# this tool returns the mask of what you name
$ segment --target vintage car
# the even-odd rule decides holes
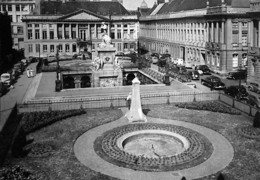
[[[209,67],[206,65],[197,65],[196,67],[195,65],[195,70],[196,70],[201,74],[199,75],[206,74],[210,75],[211,73]]]
[[[250,83],[248,86],[248,90],[253,92],[258,93],[260,94],[260,88],[258,84],[254,83]]]
[[[1,83],[5,86],[8,87],[10,87],[12,84],[12,79],[11,74],[7,73],[3,73],[0,78]]]
[[[227,75],[227,79],[235,79],[233,80],[238,79],[245,79],[247,75],[247,70],[236,70],[238,71],[233,71],[228,73]]]
[[[187,75],[188,75],[190,79],[195,80],[199,80],[200,78],[200,74],[197,72],[199,71],[193,70],[189,71],[188,70]]]
[[[245,88],[242,84],[241,86],[231,86],[227,87],[224,91],[224,93],[238,100],[243,101],[247,101],[248,91],[247,93],[246,86]]]
[[[254,95],[250,94],[249,94],[247,98],[247,103],[250,105],[255,107],[256,108],[260,108],[260,99],[259,95],[258,97]]]
[[[212,89],[225,89],[226,86],[225,85],[221,80],[220,78],[212,75],[210,76],[209,76],[203,79],[201,79],[201,84],[202,84],[211,88]]]

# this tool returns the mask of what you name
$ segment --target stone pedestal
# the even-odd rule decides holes
[[[96,49],[97,55],[100,58],[103,63],[103,67],[97,71],[94,72],[94,87],[107,87],[122,86],[123,82],[123,77],[122,70],[117,68],[115,64],[115,56],[116,48],[109,46],[105,46],[107,47],[100,48],[100,47]]]
[[[140,82],[136,77],[132,82],[132,92],[131,105],[130,109],[127,113],[126,116],[130,123],[131,122],[147,122],[147,118],[146,117],[143,113],[141,105],[140,90]]]

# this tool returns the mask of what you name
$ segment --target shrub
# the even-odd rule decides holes
[[[208,101],[204,102],[196,102],[180,103],[176,104],[177,107],[182,108],[198,110],[203,110],[215,112],[226,113],[231,114],[240,115],[241,113],[235,110],[234,110],[230,107],[222,104],[216,101]]]
[[[34,131],[49,125],[53,123],[61,120],[66,118],[78,115],[84,114],[87,112],[83,109],[78,109],[80,110],[72,110],[54,111],[39,112],[23,113],[22,116],[22,127],[27,134]]]
[[[36,177],[30,172],[24,169],[18,165],[8,168],[5,168],[1,170],[0,171],[0,179],[4,179],[8,180],[17,179],[17,180],[21,179],[26,180],[24,179],[29,180],[36,180]]]
[[[253,127],[258,128],[260,128],[260,112],[258,111],[257,111],[254,118],[253,123]]]

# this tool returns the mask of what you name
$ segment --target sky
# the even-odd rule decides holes
[[[143,0],[123,0],[123,6],[128,10],[137,10],[138,6],[139,8]],[[150,9],[154,4],[155,1],[158,1],[156,0],[145,0],[145,1],[147,4]]]

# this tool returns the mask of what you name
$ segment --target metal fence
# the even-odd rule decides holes
[[[52,110],[67,110],[83,108],[85,109],[100,108],[127,107],[126,98],[124,94],[119,96],[94,97],[78,97],[56,98],[47,98],[31,100],[24,104],[19,104],[19,112],[47,111],[51,109]],[[214,100],[218,100],[220,95],[219,92],[215,91],[205,93],[201,93],[188,91],[180,92],[158,93],[146,94],[141,94],[141,101],[143,105],[160,104],[168,104],[182,102],[189,102]]]

